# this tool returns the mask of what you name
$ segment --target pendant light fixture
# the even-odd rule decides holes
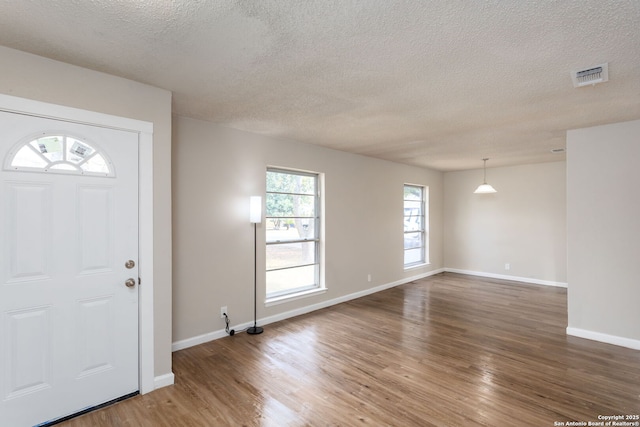
[[[483,159],[484,165],[483,169],[484,171],[484,179],[483,184],[479,185],[477,189],[473,192],[476,194],[481,194],[496,193],[497,191],[489,184],[487,184],[486,179],[486,163],[488,159],[489,161],[488,157]]]

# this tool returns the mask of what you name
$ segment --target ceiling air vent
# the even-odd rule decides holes
[[[604,63],[599,65],[590,67],[585,69],[574,71],[571,74],[574,87],[580,87],[584,86],[593,85],[604,82],[608,81],[608,63]]]

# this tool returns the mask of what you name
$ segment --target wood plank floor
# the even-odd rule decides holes
[[[441,426],[503,425],[552,426],[571,421],[598,422],[598,415],[631,415],[640,413],[640,351],[567,336],[566,290],[445,273],[265,327],[263,335],[249,336],[243,333],[173,353],[173,368],[176,384],[61,423],[62,427],[93,426]]]

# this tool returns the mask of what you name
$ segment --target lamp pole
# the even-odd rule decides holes
[[[261,210],[262,206],[261,197],[257,196],[253,196],[250,200],[250,220],[254,226],[254,326],[248,328],[246,333],[253,335],[263,333],[263,328],[257,326],[257,225],[261,220]]]

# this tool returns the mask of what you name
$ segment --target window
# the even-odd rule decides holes
[[[267,170],[266,184],[266,297],[270,298],[297,293],[320,287],[320,240],[320,213],[318,174],[271,168]]]
[[[113,170],[104,154],[99,152],[96,148],[87,142],[71,136],[54,134],[46,134],[36,139],[31,139],[24,143],[20,144],[10,152],[4,169],[43,172],[53,172],[71,174],[107,176],[114,176]]]
[[[405,268],[426,263],[428,262],[428,250],[427,231],[428,225],[426,201],[427,188],[422,186],[410,185],[404,185],[404,264]]]

